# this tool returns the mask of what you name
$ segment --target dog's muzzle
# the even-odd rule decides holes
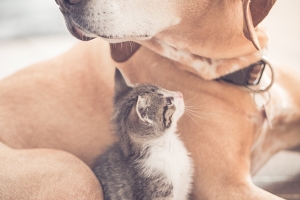
[[[70,33],[75,37],[80,40],[84,41],[88,41],[95,38],[96,37],[87,36],[86,31],[83,29],[78,25],[73,22],[70,16],[71,14],[72,16],[72,11],[73,11],[83,6],[83,4],[85,0],[55,0],[56,2],[59,6],[59,8],[63,15],[65,19],[66,25]]]

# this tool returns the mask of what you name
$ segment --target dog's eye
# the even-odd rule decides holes
[[[173,97],[167,97],[166,99],[168,107],[169,106],[173,105],[173,99],[174,101]]]

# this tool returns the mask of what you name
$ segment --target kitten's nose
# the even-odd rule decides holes
[[[178,91],[177,94],[179,98],[183,98],[183,94],[182,93]]]

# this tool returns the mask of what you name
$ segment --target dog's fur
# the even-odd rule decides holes
[[[96,156],[104,150],[113,140],[109,125],[112,103],[114,66],[118,67],[132,83],[141,82],[154,82],[167,89],[184,92],[184,97],[198,104],[196,117],[183,116],[179,129],[183,131],[182,138],[192,155],[195,165],[195,173],[193,199],[229,199],[233,200],[248,199],[281,199],[256,187],[251,181],[251,170],[254,174],[274,153],[284,148],[293,147],[300,143],[300,94],[296,92],[299,82],[297,69],[275,66],[275,82],[270,91],[272,99],[267,108],[274,128],[269,127],[263,111],[256,108],[252,101],[252,95],[242,87],[219,81],[204,80],[214,78],[231,71],[233,69],[220,70],[215,73],[201,73],[193,63],[203,60],[208,63],[218,60],[221,69],[240,59],[245,61],[239,68],[246,66],[259,58],[256,48],[265,48],[267,41],[265,34],[260,30],[243,23],[245,11],[240,0],[220,1],[160,1],[158,6],[150,0],[132,0],[129,5],[119,5],[120,1],[84,0],[73,11],[77,13],[80,6],[89,6],[79,13],[82,18],[77,18],[67,14],[73,23],[79,19],[77,26],[83,29],[93,28],[80,34],[90,37],[101,36],[112,42],[131,40],[143,45],[136,53],[125,62],[117,63],[112,60],[108,42],[98,39],[88,42],[81,42],[68,52],[52,60],[29,67],[0,82],[0,142],[0,199],[102,199],[101,189],[95,177],[85,164],[92,167]],[[258,12],[252,12],[253,21],[256,25],[263,17],[255,18]],[[246,36],[253,42],[248,42],[243,33],[243,27]],[[89,15],[95,18],[82,19]]]

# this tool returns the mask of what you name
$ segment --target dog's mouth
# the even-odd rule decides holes
[[[84,41],[88,41],[93,39],[99,37],[109,42],[110,43],[117,43],[129,41],[133,38],[127,37],[129,38],[116,38],[110,37],[103,35],[98,35],[91,33],[88,31],[75,24],[70,21],[69,24],[70,25],[67,25],[69,32],[75,37],[80,40]],[[147,40],[151,37],[145,36],[140,36],[139,39],[142,40]]]
[[[72,23],[71,30],[69,30],[73,36],[80,40],[84,41],[88,41],[93,39],[96,37],[94,36],[88,36],[91,35],[77,26],[73,24]]]
[[[77,25],[76,25],[70,21],[69,21],[67,26],[70,33],[75,37],[80,40],[84,41],[88,41],[93,39],[97,37],[97,36],[93,34],[88,32]]]
[[[97,37],[96,35],[89,32],[79,26],[72,21],[69,17],[69,13],[65,12],[64,10],[60,9],[63,14],[65,19],[66,25],[70,33],[75,37],[80,40],[84,41],[88,41],[93,39]]]
[[[84,41],[88,41],[98,37],[100,37],[110,42],[111,43],[116,43],[123,42],[124,38],[123,40],[118,38],[113,38],[105,36],[106,35],[101,35],[99,36],[95,34],[91,33],[85,29],[76,24],[65,15],[64,17],[65,17],[66,24],[69,31],[73,36],[80,40]]]
[[[63,15],[68,29],[71,34],[78,39],[84,41],[88,41],[93,39],[99,37],[109,42],[110,43],[118,43],[130,41],[137,38],[140,40],[147,40],[151,39],[152,36],[146,34],[142,35],[135,35],[131,36],[129,35],[126,37],[122,36],[124,37],[113,36],[111,35],[109,36],[101,34],[95,34],[91,32],[79,25],[75,22],[72,19],[70,15],[72,13],[68,12],[67,12],[60,8],[61,11]]]

